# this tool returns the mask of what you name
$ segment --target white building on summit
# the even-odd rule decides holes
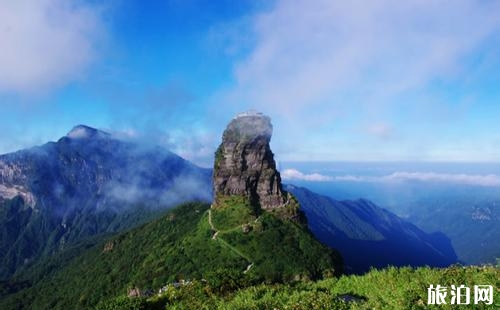
[[[257,111],[253,109],[237,114],[234,118],[235,119],[242,117],[253,116],[264,116],[263,113]]]

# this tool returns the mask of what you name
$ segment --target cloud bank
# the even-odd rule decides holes
[[[99,9],[84,2],[80,1],[50,0],[5,0],[0,2],[0,92],[7,92],[20,93],[38,91],[45,91],[62,85],[80,77],[82,73],[95,58],[97,51],[97,46],[104,32]]]
[[[321,182],[327,182],[331,181],[336,182],[405,182],[413,181],[447,183],[478,186],[493,187],[500,187],[500,176],[492,174],[484,175],[462,174],[455,174],[428,172],[395,172],[391,174],[382,176],[365,176],[353,175],[329,176],[316,173],[311,174],[307,174],[294,169],[285,169],[281,174],[283,180],[291,180]]]
[[[310,181],[317,182],[332,181],[335,179],[334,178],[316,173],[309,174],[305,174],[295,169],[285,169],[280,173],[283,180],[295,180]]]
[[[500,186],[500,177],[492,174],[488,175],[480,175],[458,174],[445,174],[430,172],[396,172],[384,177],[375,178],[375,180],[388,181],[411,181],[434,182],[440,182],[462,184],[468,185],[485,186],[491,186],[496,187]]]

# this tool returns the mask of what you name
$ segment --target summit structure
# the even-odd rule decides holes
[[[247,197],[254,207],[266,210],[272,210],[289,206],[292,198],[282,187],[280,175],[276,168],[274,157],[269,145],[273,129],[270,118],[258,112],[250,111],[237,115],[228,125],[223,134],[222,142],[216,152],[213,177],[216,206],[219,198],[235,195]]]

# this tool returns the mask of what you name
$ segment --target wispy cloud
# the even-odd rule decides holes
[[[490,74],[478,71],[478,66],[498,67],[498,62],[485,56],[491,52],[498,55],[500,31],[500,1],[450,0],[410,0],[406,1],[386,0],[363,1],[317,0],[278,0],[273,8],[256,16],[253,20],[251,33],[253,46],[245,57],[239,57],[234,67],[235,84],[221,95],[226,101],[229,110],[242,110],[250,106],[273,116],[277,128],[284,127],[287,135],[279,136],[278,151],[285,150],[297,140],[315,142],[303,147],[323,160],[352,159],[352,148],[359,147],[358,159],[414,159],[414,157],[444,160],[437,154],[456,149],[461,143],[445,135],[459,131],[463,121],[468,123],[472,111],[480,115],[483,103],[474,101],[465,104],[460,97],[465,85],[478,84]],[[481,155],[470,148],[466,153],[452,152],[451,159],[481,159]],[[296,146],[287,156],[293,160],[305,160]],[[480,147],[491,145],[491,138]],[[297,139],[287,139],[291,134]]]
[[[209,167],[213,165],[213,156],[219,135],[207,129],[203,124],[204,116],[200,116],[202,109],[198,104],[199,99],[182,84],[176,81],[170,81],[162,85],[154,87],[152,86],[140,92],[135,91],[115,91],[109,92],[109,111],[112,121],[112,127],[109,131],[121,139],[137,141],[143,144],[152,145],[159,145],[168,149],[184,158],[204,167]]]
[[[126,184],[115,182],[111,182],[105,185],[105,193],[108,199],[115,201],[126,203],[123,207],[127,207],[136,203],[148,201],[156,201],[167,206],[173,206],[190,201],[211,201],[212,194],[205,179],[193,174],[194,175],[183,175],[172,179],[168,187],[161,189],[143,186],[136,181]]]
[[[353,93],[364,97],[347,104],[352,107],[367,101],[381,100],[424,85],[437,78],[447,78],[461,71],[461,59],[476,49],[478,45],[500,29],[500,3],[493,1],[456,0],[452,4],[448,1],[423,1],[419,0],[399,1],[388,0],[370,1],[334,1],[328,0],[312,1],[302,0],[296,1],[280,0],[274,9],[257,17],[254,24],[256,46],[247,58],[240,62],[236,68],[237,87],[234,92],[268,111],[270,102],[276,111],[299,112],[326,101],[331,106],[339,93]],[[344,105],[339,102],[333,105]]]
[[[353,175],[337,176],[332,179],[335,181],[360,182],[399,182],[412,181],[429,182],[450,183],[470,185],[481,186],[496,187],[500,186],[500,176],[491,174],[485,175],[457,174],[452,174],[429,172],[397,172],[384,176],[355,176]]]
[[[459,174],[445,174],[430,172],[397,172],[387,176],[381,178],[382,180],[389,181],[409,181],[416,180],[414,181],[433,182],[443,182],[465,184],[469,185],[488,186],[500,186],[500,177],[496,175],[481,175]]]
[[[44,91],[62,85],[80,77],[89,64],[96,58],[97,46],[105,31],[104,31],[99,8],[82,1],[48,0],[6,0],[0,2],[0,92],[22,93]]]
[[[458,174],[446,173],[424,172],[408,172],[402,171],[380,176],[352,175],[342,175],[332,176],[316,173],[308,174],[292,168],[293,169],[286,169],[280,173],[284,181],[285,180],[291,180],[321,182],[371,182],[369,183],[382,182],[386,183],[395,182],[408,182],[412,181],[425,182],[431,182],[457,184],[492,187],[500,187],[500,175],[488,174],[483,175],[475,174]]]
[[[297,180],[310,181],[319,182],[330,181],[334,180],[334,178],[316,173],[309,174],[305,174],[295,169],[285,169],[280,173],[283,180]]]

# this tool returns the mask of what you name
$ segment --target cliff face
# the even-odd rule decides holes
[[[269,145],[272,133],[272,127],[270,118],[260,113],[252,112],[247,112],[239,115],[230,122],[223,134],[222,142],[216,153],[214,172],[214,190],[216,198],[216,206],[218,197],[234,195],[244,196],[248,198],[252,204],[266,210],[270,210],[285,207],[289,204],[290,200],[289,194],[282,189],[280,175],[276,168],[274,157]]]

